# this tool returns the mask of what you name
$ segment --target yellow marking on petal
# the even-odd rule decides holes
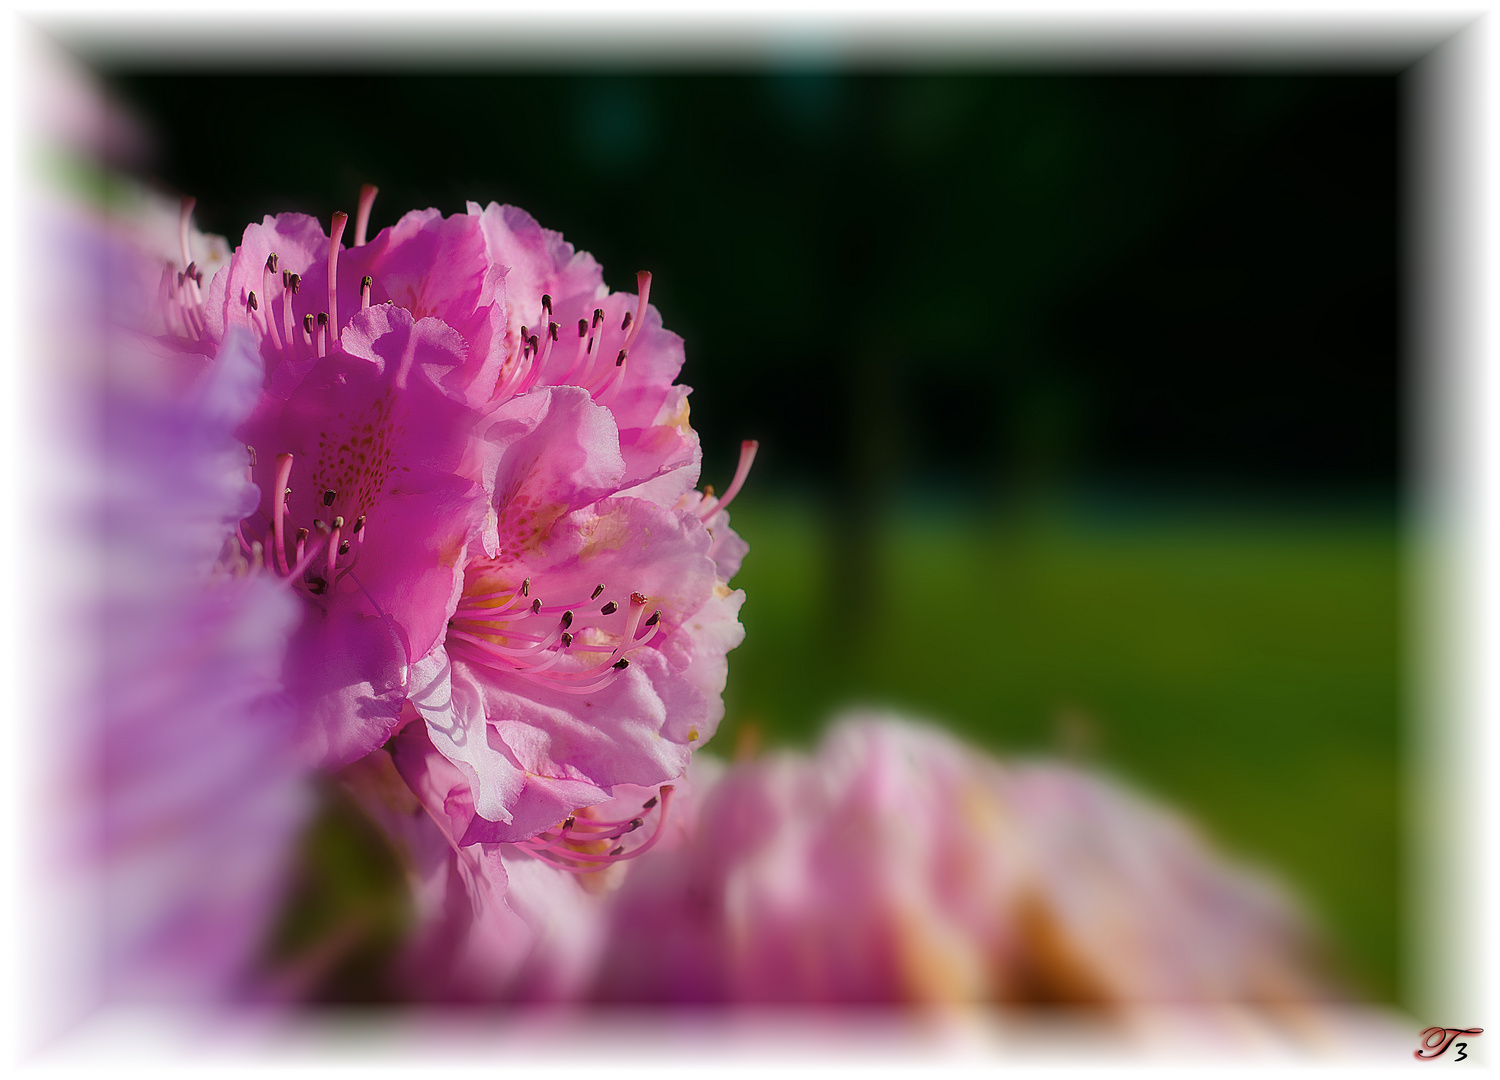
[[[632,537],[628,521],[621,515],[612,513],[591,520],[584,525],[585,542],[578,556],[579,561],[583,562],[601,555],[621,551]]]
[[[699,732],[695,725],[689,728],[688,741],[691,742],[697,741],[699,737]]]

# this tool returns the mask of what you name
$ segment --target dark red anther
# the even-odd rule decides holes
[[[618,604],[614,601],[609,601],[601,609],[601,614],[606,616],[615,613],[618,609]]]

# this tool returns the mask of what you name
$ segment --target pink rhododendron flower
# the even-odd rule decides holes
[[[887,720],[861,720],[835,726],[813,758],[791,753],[733,765],[687,808],[692,841],[636,863],[612,902],[609,940],[598,991],[609,1001],[894,1003],[992,1000],[1121,1004],[1164,1002],[1306,1000],[1328,993],[1309,959],[1310,935],[1292,906],[1268,882],[1221,862],[1183,820],[1096,776],[1063,766],[1000,765],[936,731]]]
[[[305,215],[281,215],[249,228],[229,263],[206,287],[189,261],[187,212],[182,219],[184,270],[163,277],[161,303],[167,340],[183,351],[211,355],[235,328],[254,335],[265,370],[262,400],[240,432],[256,454],[255,475],[266,496],[243,530],[247,548],[294,584],[311,611],[290,651],[287,678],[301,705],[304,744],[314,761],[335,766],[355,760],[388,739],[409,696],[428,718],[435,743],[470,776],[486,839],[521,839],[608,795],[615,783],[653,783],[679,775],[693,746],[708,738],[721,714],[726,652],[739,642],[738,595],[724,585],[745,550],[716,502],[698,500],[698,438],[687,423],[686,387],[676,385],[683,345],[647,304],[650,275],[641,274],[639,297],[609,293],[597,264],[514,208],[471,205],[463,216],[416,211],[365,243],[372,191],[366,188],[350,249],[340,243],[347,219],[336,214],[331,236]],[[553,626],[527,607],[544,592]]]
[[[240,559],[304,608],[280,674],[294,705],[303,760],[335,769],[392,841],[412,883],[419,923],[398,975],[403,994],[430,1000],[553,1000],[577,998],[592,976],[603,940],[599,893],[615,865],[651,851],[669,818],[672,784],[721,719],[728,651],[741,641],[740,593],[727,586],[745,551],[723,511],[743,484],[755,451],[750,442],[724,499],[694,492],[701,457],[678,376],[683,345],[648,304],[649,274],[635,297],[608,293],[598,265],[517,210],[493,206],[454,217],[414,212],[365,243],[369,190],[347,250],[341,214],[328,235],[311,218],[285,214],[249,228],[225,267],[205,286],[191,260],[188,206],[179,225],[182,266],[162,276],[154,347],[187,375],[248,342],[258,363],[259,397],[239,428],[261,496],[235,530]],[[616,821],[607,807],[635,799]]]
[[[709,738],[721,717],[727,653],[744,634],[736,618],[743,595],[725,586],[709,553],[714,541],[696,513],[614,493],[628,480],[611,415],[579,387],[532,391],[496,409],[488,435],[499,543],[496,555],[472,558],[443,643],[413,667],[412,701],[426,720],[434,746],[465,771],[478,813],[459,842],[523,840],[564,819],[572,810],[605,800],[617,784],[653,785],[681,775],[696,744]]]
[[[648,305],[651,274],[638,273],[638,296],[608,291],[599,264],[515,207],[468,204],[468,216],[482,228],[490,260],[505,267],[505,300],[508,312],[507,362],[495,395],[503,399],[539,386],[579,386],[614,416],[624,465],[620,483],[634,495],[671,506],[697,484],[700,462],[697,435],[688,424],[688,387],[675,384],[684,359],[682,338],[663,329],[660,314]]]
[[[422,722],[414,719],[389,745],[342,771],[344,785],[388,835],[411,882],[416,910],[416,926],[392,979],[404,997],[426,1000],[579,1001],[593,977],[603,945],[603,894],[628,847],[631,855],[648,851],[664,834],[672,792],[622,786],[608,803],[578,812],[553,830],[520,844],[459,843],[475,818],[473,796],[463,773],[433,748]]]

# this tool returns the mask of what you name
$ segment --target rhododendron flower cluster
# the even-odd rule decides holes
[[[349,249],[341,243],[348,219],[335,214],[330,234],[305,215],[283,215],[249,227],[226,267],[205,288],[191,266],[163,279],[162,322],[179,350],[212,352],[236,328],[254,335],[265,370],[265,391],[242,430],[264,498],[242,534],[245,546],[302,594],[309,611],[291,651],[289,682],[303,704],[304,741],[312,761],[344,765],[381,746],[399,725],[408,699],[423,716],[435,745],[470,778],[481,825],[466,839],[523,840],[623,783],[658,783],[681,773],[694,744],[708,738],[720,717],[726,653],[741,637],[736,617],[741,595],[729,592],[711,553],[739,546],[719,514],[725,504],[695,495],[700,455],[677,376],[683,348],[648,304],[650,276],[642,273],[636,297],[609,293],[597,264],[514,208],[470,206],[462,216],[417,211],[365,242],[373,189],[365,189]]]
[[[636,294],[611,293],[596,262],[512,206],[413,212],[369,238],[374,188],[365,188],[347,247],[348,216],[336,213],[327,232],[309,216],[286,213],[249,227],[233,251],[196,233],[186,199],[176,224],[176,260],[163,262],[161,233],[142,221],[115,232],[129,298],[113,319],[131,351],[153,365],[163,402],[187,401],[227,379],[242,390],[233,407],[219,407],[214,446],[237,445],[235,512],[203,541],[244,585],[236,595],[272,597],[281,622],[258,639],[272,668],[244,653],[287,722],[245,722],[302,771],[346,769],[345,780],[367,806],[398,807],[385,821],[438,901],[421,950],[462,942],[462,964],[429,963],[432,985],[491,995],[506,984],[533,936],[506,885],[516,874],[583,895],[574,879],[648,851],[669,816],[672,785],[720,721],[728,653],[744,637],[737,614],[744,595],[727,585],[745,551],[724,513],[749,471],[756,444],[745,443],[738,472],[722,499],[696,491],[701,457],[679,375],[684,349],[649,303],[650,274],[638,274]],[[629,791],[644,815],[610,823],[589,808]],[[227,700],[251,700],[244,680],[230,679]],[[171,621],[178,609],[159,603],[141,616]],[[207,278],[194,252],[223,264]],[[405,794],[380,789],[394,776]]]

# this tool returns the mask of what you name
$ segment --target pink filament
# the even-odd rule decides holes
[[[335,581],[335,570],[342,525],[336,524],[333,528],[328,542],[326,568],[326,575],[330,591]]]
[[[267,336],[271,337],[278,351],[283,347],[279,337],[279,330],[276,326],[270,306],[271,300],[271,286],[275,276],[271,270],[269,264],[263,267],[262,290],[260,300]]]
[[[524,842],[517,845],[539,859],[561,869],[576,873],[596,872],[616,863],[639,857],[651,849],[664,833],[674,788],[671,784],[660,787],[660,811],[653,831],[646,841],[634,849],[613,854],[592,854],[556,847],[565,840],[580,842],[595,840],[619,839],[619,836],[570,836],[567,827],[553,840],[539,844]]]
[[[286,356],[288,360],[295,360],[297,355],[293,326],[292,300],[294,293],[287,285],[289,274],[284,271],[283,276],[282,305],[282,323],[284,332]]]
[[[278,570],[285,575],[289,570],[286,562],[284,532],[285,495],[293,464],[293,455],[286,453],[277,456],[277,468],[274,487],[271,494],[273,502],[273,523],[275,554]]]

